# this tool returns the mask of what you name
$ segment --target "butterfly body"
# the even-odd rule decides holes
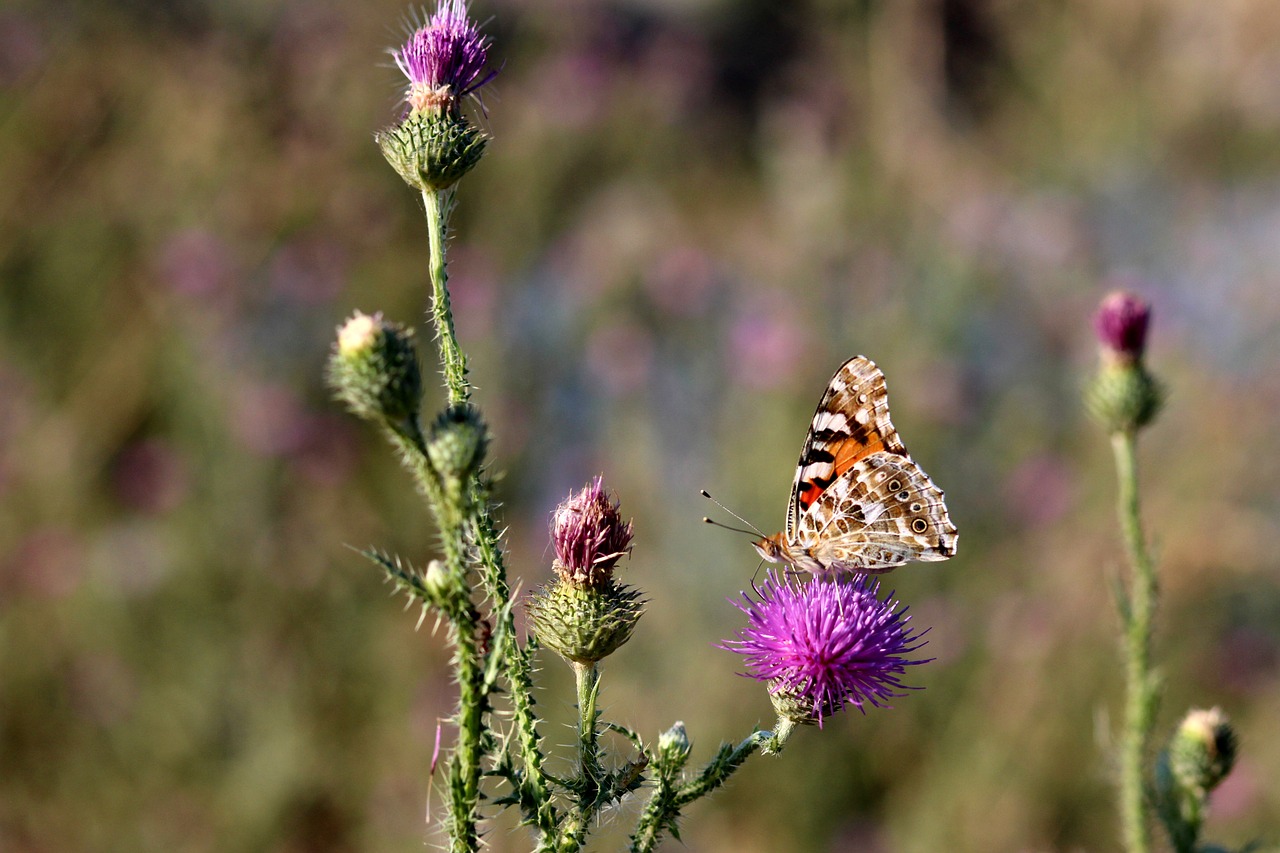
[[[843,364],[830,381],[814,415],[797,467],[784,531],[756,541],[754,546],[764,559],[823,577],[847,573],[883,573],[910,561],[938,561],[955,555],[958,537],[945,506],[943,493],[908,454],[890,420],[884,376],[871,360],[858,356]]]

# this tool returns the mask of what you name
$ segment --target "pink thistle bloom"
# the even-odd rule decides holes
[[[598,476],[578,493],[570,496],[558,506],[552,517],[551,536],[557,557],[555,569],[565,581],[579,587],[596,587],[608,582],[619,559],[630,552],[633,530],[631,521],[623,522],[618,503],[603,490],[602,477]]]
[[[1131,362],[1139,360],[1144,353],[1151,312],[1151,305],[1139,297],[1124,291],[1114,291],[1103,299],[1094,318],[1095,331],[1102,346],[1122,360]]]
[[[851,704],[865,711],[865,703],[882,708],[905,687],[899,679],[908,666],[929,662],[925,660],[909,660],[904,656],[925,644],[908,626],[909,618],[891,595],[880,601],[877,582],[864,577],[805,582],[770,574],[754,598],[744,593],[744,601],[734,603],[747,617],[749,624],[721,648],[743,655],[749,677],[765,682],[778,710],[800,722],[817,722]]]
[[[489,40],[481,34],[478,25],[469,18],[465,0],[439,0],[436,11],[424,25],[416,28],[402,48],[391,51],[397,66],[410,81],[405,100],[413,111],[435,110],[441,112],[451,109],[465,96],[474,93],[496,75],[496,71],[486,69]]]

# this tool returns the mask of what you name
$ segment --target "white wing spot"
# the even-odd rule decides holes
[[[883,515],[886,509],[884,505],[876,502],[875,504],[865,505],[863,509],[865,521],[867,525],[874,523],[879,517]]]

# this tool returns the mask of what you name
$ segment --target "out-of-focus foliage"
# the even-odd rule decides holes
[[[527,590],[548,577],[547,515],[554,502],[602,470],[636,520],[636,548],[622,575],[653,599],[633,642],[606,667],[602,711],[652,737],[683,718],[698,758],[772,717],[765,693],[715,647],[741,620],[726,599],[748,584],[757,561],[744,540],[702,525],[701,486],[764,527],[779,525],[805,424],[829,371],[855,352],[881,363],[907,445],[944,489],[962,539],[958,558],[899,570],[888,583],[931,633],[915,691],[890,711],[849,712],[796,736],[782,757],[754,759],[722,794],[694,808],[683,834],[691,851],[1060,850],[1116,847],[1107,747],[1121,686],[1109,583],[1122,566],[1106,444],[1078,403],[1094,355],[1088,317],[1102,291],[1122,280],[1155,303],[1150,362],[1172,393],[1139,450],[1165,587],[1156,647],[1170,685],[1160,731],[1168,733],[1188,706],[1222,705],[1242,735],[1238,767],[1215,794],[1206,837],[1231,844],[1280,834],[1280,486],[1280,8],[1267,0],[808,2],[495,0],[475,6],[504,65],[487,101],[490,153],[462,185],[450,266],[457,323],[494,441],[513,567]],[[399,80],[387,54],[405,7],[385,2],[14,2],[0,10],[0,847],[6,851],[420,850],[437,722],[453,705],[439,638],[419,628],[350,546],[382,545],[425,564],[436,541],[410,485],[378,438],[329,401],[320,373],[336,325],[356,307],[412,323],[426,298],[426,232],[416,200],[382,161],[371,135],[396,114]],[[569,743],[570,679],[549,656],[541,702],[550,747]],[[493,850],[525,848],[520,829],[491,834]]]

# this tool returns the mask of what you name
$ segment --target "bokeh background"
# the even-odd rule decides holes
[[[901,569],[888,580],[929,633],[928,656],[893,710],[852,711],[797,736],[781,758],[752,760],[722,793],[690,809],[679,851],[1039,851],[1116,849],[1108,751],[1121,692],[1111,585],[1121,570],[1108,443],[1083,415],[1078,392],[1096,362],[1089,314],[1109,287],[1129,286],[1156,304],[1150,363],[1171,389],[1167,410],[1140,443],[1147,517],[1164,576],[1157,649],[1168,683],[1160,739],[1190,705],[1221,705],[1237,722],[1243,745],[1238,769],[1216,794],[1208,837],[1228,843],[1280,838],[1280,430],[1280,6],[1266,0],[760,2],[756,0],[486,0],[476,3],[502,72],[487,94],[490,154],[462,184],[450,259],[457,321],[494,446],[512,567],[526,590],[548,577],[547,518],[556,501],[601,471],[639,531],[626,575],[653,599],[634,641],[605,665],[604,713],[653,737],[680,718],[693,735],[695,761],[771,719],[767,697],[717,645],[741,624],[729,602],[758,565],[744,538],[701,525],[703,487],[762,527],[778,528],[809,414],[833,368],[855,352],[872,356],[888,374],[896,422],[913,453],[946,491],[962,544],[955,560]],[[0,9],[0,849],[7,851],[343,851],[431,849],[427,810],[443,808],[427,774],[438,723],[454,703],[442,643],[348,546],[380,545],[421,564],[435,555],[435,533],[409,483],[375,433],[331,403],[321,375],[335,326],[355,308],[420,323],[426,294],[426,234],[417,200],[381,160],[371,135],[395,116],[401,83],[384,50],[400,38],[401,2],[15,1]],[[548,656],[541,672],[548,747],[566,767],[572,696],[565,666]],[[640,807],[627,801],[605,817],[599,849],[614,849]],[[505,822],[488,837],[495,851],[528,849],[526,835]]]

